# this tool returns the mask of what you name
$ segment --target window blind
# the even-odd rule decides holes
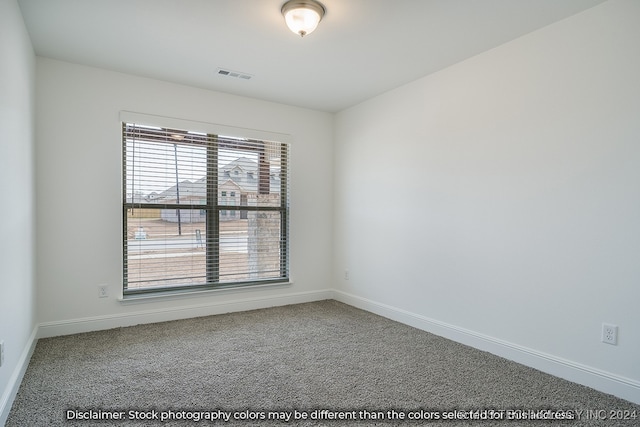
[[[226,287],[288,281],[288,214],[289,208],[288,143],[212,134],[184,129],[160,127],[122,122],[123,161],[123,295],[172,290]]]

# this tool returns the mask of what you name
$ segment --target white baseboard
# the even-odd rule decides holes
[[[296,293],[266,297],[250,297],[216,303],[190,304],[169,308],[143,310],[127,313],[42,323],[35,328],[28,341],[6,389],[0,400],[0,426],[4,425],[37,342],[37,338],[41,338],[151,323],[294,304],[333,299],[417,328],[505,358],[539,370],[595,389],[635,403],[640,404],[640,382],[561,358],[432,319],[398,308],[337,290],[326,290]]]
[[[341,302],[455,341],[499,356],[573,382],[581,384],[635,403],[640,405],[640,382],[632,379],[623,377],[559,357],[515,344],[439,321],[401,309],[334,289],[334,299]]]
[[[200,304],[186,304],[177,307],[145,310],[121,314],[117,314],[41,323],[35,327],[23,351],[6,389],[0,398],[0,426],[4,426],[8,418],[10,410],[39,338],[43,338],[122,327],[131,326],[138,324],[151,323],[218,314],[318,301],[333,298],[333,290],[316,291],[292,293],[283,295],[262,297],[247,297],[229,301]]]
[[[195,304],[191,303],[173,307],[167,307],[130,312],[41,323],[39,327],[38,338],[43,338],[124,327],[140,324],[153,323],[205,316],[258,309],[323,300],[333,298],[333,292],[329,290],[292,293],[282,295],[261,297],[245,297],[230,301],[212,302]]]
[[[37,342],[38,326],[36,325],[31,334],[21,354],[17,364],[9,380],[9,382],[0,399],[0,426],[4,426],[8,418],[9,413],[29,363]]]

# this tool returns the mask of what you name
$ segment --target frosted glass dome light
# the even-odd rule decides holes
[[[314,0],[290,0],[282,6],[281,11],[285,19],[287,25],[291,31],[303,37],[314,31],[325,14],[325,9],[323,5]]]

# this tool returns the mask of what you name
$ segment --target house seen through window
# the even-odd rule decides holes
[[[204,289],[288,281],[288,147],[286,143],[223,136],[186,130],[142,125],[124,122],[122,126],[123,154],[123,295],[175,290]]]

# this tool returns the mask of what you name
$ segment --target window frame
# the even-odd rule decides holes
[[[197,291],[214,290],[273,284],[290,283],[289,258],[290,237],[289,232],[289,160],[290,146],[288,135],[236,128],[205,123],[143,115],[137,113],[121,112],[120,119],[122,142],[122,220],[123,298],[154,294],[173,294]],[[205,213],[205,233],[206,251],[205,270],[206,280],[202,283],[193,284],[138,287],[129,287],[128,268],[129,264],[128,243],[130,239],[128,235],[128,213],[129,209],[168,209],[187,210]],[[179,203],[178,199],[174,204],[145,203],[132,199],[127,201],[127,124],[131,125],[157,127],[165,131],[201,132],[205,134],[206,162],[206,204]],[[251,212],[278,212],[280,221],[279,260],[280,273],[278,277],[268,278],[220,281],[220,225],[221,217],[230,211]],[[269,165],[265,158],[265,148],[267,143],[278,144],[281,159],[279,192],[281,201],[278,206],[227,204],[220,199],[218,184],[218,149],[227,149],[235,151],[253,151],[259,158],[257,172],[259,178],[256,190],[257,195],[270,193],[270,174]],[[219,137],[223,132],[230,137]],[[174,142],[158,141],[170,144]],[[250,145],[242,141],[251,141]]]

